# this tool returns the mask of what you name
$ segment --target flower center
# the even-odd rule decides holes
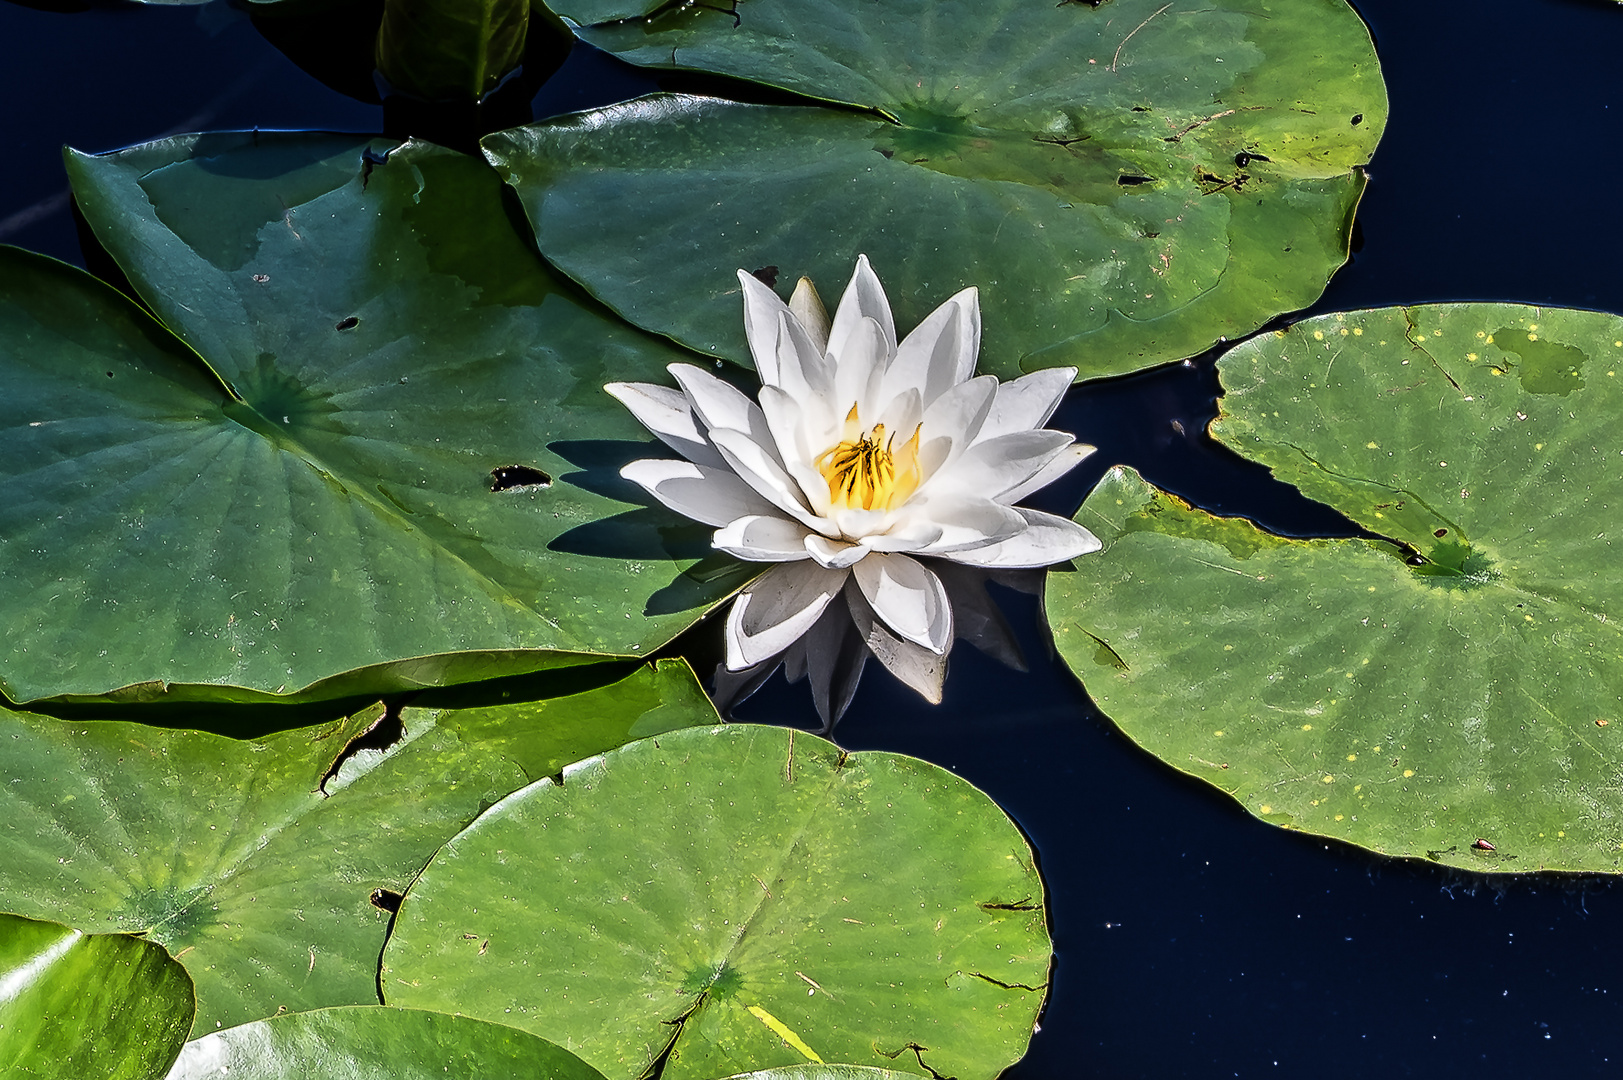
[[[910,498],[919,483],[917,459],[919,428],[900,447],[896,447],[894,432],[887,439],[885,424],[877,424],[869,431],[862,429],[857,408],[854,404],[846,419],[846,439],[816,457],[814,464],[827,483],[832,506],[865,510],[889,510]]]

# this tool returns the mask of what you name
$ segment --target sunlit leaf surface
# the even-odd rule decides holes
[[[1386,95],[1368,31],[1344,0],[1118,0],[1070,3],[820,0],[671,5],[562,1],[557,10],[584,25],[583,38],[637,64],[735,75],[859,109],[740,105],[664,96],[490,136],[485,146],[520,193],[546,257],[632,321],[705,351],[746,362],[733,270],[775,267],[789,287],[802,274],[836,290],[858,252],[869,254],[907,328],[962,286],[978,285],[987,316],[982,369],[1006,376],[1031,367],[1077,365],[1084,376],[1118,373],[1192,354],[1314,300],[1347,254],[1352,214],[1386,116]]]
[[[117,294],[75,270],[12,250],[0,251],[0,427],[0,686],[16,702],[63,694],[98,694],[133,683],[202,684],[196,695],[291,694],[323,680],[333,696],[401,689],[653,651],[741,580],[730,562],[710,559],[707,528],[681,523],[616,475],[620,463],[651,451],[645,431],[601,387],[612,379],[658,379],[680,352],[632,330],[554,279],[511,225],[495,175],[479,161],[422,143],[398,147],[353,136],[226,134],[176,138],[100,158],[68,154],[78,203],[143,299],[196,355]]]
[[[1078,516],[1106,542],[1105,551],[1050,579],[1049,608],[1061,650],[1100,707],[1152,753],[1223,788],[1262,819],[1394,853],[1482,871],[1618,870],[1623,847],[1616,795],[1623,786],[1623,579],[1617,572],[1623,493],[1623,447],[1615,420],[1623,411],[1623,320],[1606,314],[1491,304],[1460,304],[1349,313],[1308,321],[1239,346],[1219,364],[1226,391],[1215,435],[1383,539],[1288,540],[1193,509],[1121,469],[1108,476]]]
[[[717,720],[685,664],[672,662],[587,694],[532,703],[465,710],[403,709],[396,723],[378,707],[341,722],[245,741],[119,722],[76,724],[0,710],[0,909],[62,920],[87,929],[142,933],[181,959],[197,985],[199,1032],[293,1010],[377,1002],[377,963],[393,903],[440,845],[507,793],[574,760],[571,753],[598,753],[645,734]]]
[[[566,770],[561,787],[548,780],[513,794],[443,849],[407,893],[385,955],[383,994],[393,1004],[465,1013],[547,1034],[615,1080],[641,1077],[663,1053],[665,1080],[706,1080],[762,1067],[842,1061],[967,1079],[992,1077],[1023,1054],[1044,996],[1050,959],[1042,886],[1025,839],[986,796],[939,767],[891,753],[845,754],[824,740],[778,728],[730,725],[646,739]]]
[[[156,944],[119,934],[87,934],[67,926],[0,913],[0,1073],[8,1077],[95,1077],[99,1080],[146,1080],[162,1076],[181,1048],[194,1011],[192,987],[184,969]]]
[[[324,1080],[329,1077],[386,1077],[390,1080],[442,1080],[446,1078],[512,1078],[516,1080],[602,1080],[602,1074],[554,1044],[517,1029],[459,1016],[375,1006],[320,1009],[277,1017],[211,1033],[187,1045],[166,1080]]]

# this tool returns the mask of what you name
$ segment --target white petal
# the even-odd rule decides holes
[[[813,625],[830,600],[842,587],[848,572],[825,569],[809,559],[775,566],[743,590],[734,602],[726,627],[728,670],[739,671],[770,658],[783,651]]]
[[[845,593],[851,612],[850,618],[867,648],[895,677],[933,704],[940,704],[947,663],[946,657],[895,635],[879,619],[855,583],[847,583]]]
[[[1026,508],[1014,507],[1015,511],[1027,520],[1027,528],[1009,539],[985,546],[941,555],[953,561],[973,566],[1029,567],[1046,566],[1099,550],[1102,544],[1091,532],[1071,520]]]
[[[762,446],[760,441],[743,432],[723,428],[711,430],[710,437],[729,465],[742,480],[778,509],[814,530],[824,523],[805,503],[798,484],[791,477],[774,452]]]
[[[834,401],[840,414],[835,422],[843,422],[851,404],[857,405],[860,423],[867,429],[878,419],[879,406],[877,399],[885,365],[889,356],[881,327],[873,319],[862,318],[848,335],[834,372]]]
[[[979,440],[958,456],[951,466],[936,477],[931,488],[932,493],[945,490],[979,494],[1005,503],[1004,493],[1022,486],[1042,470],[1075,440],[1069,433],[1047,429],[1020,431],[990,439]]]
[[[830,320],[825,307],[813,284],[809,278],[801,276],[787,306],[805,330],[810,340],[819,351],[826,355],[830,330]]]
[[[621,476],[640,485],[668,508],[689,518],[714,526],[720,526],[748,514],[776,514],[776,508],[761,496],[729,469],[709,467],[692,462],[672,459],[644,459],[629,463],[620,470]]]
[[[862,545],[827,538],[815,533],[811,533],[803,538],[803,549],[822,566],[833,569],[844,569],[851,566],[868,554],[869,549]]]
[[[999,385],[995,402],[981,432],[981,438],[989,438],[1014,432],[1041,428],[1052,415],[1075,377],[1076,368],[1056,368],[1042,370]]]
[[[776,385],[792,395],[809,403],[821,403],[828,400],[833,390],[833,368],[826,359],[822,351],[813,341],[792,313],[785,311],[779,319],[777,340],[778,378],[773,383],[763,379],[764,385]]]
[[[967,381],[973,374],[980,341],[980,321],[977,289],[970,287],[951,297],[928,316],[898,345],[886,373],[884,392],[889,396],[909,387],[920,389],[926,406],[954,386]]]
[[[863,536],[860,541],[862,545],[876,551],[887,552],[916,552],[938,542],[943,534],[943,528],[924,513],[908,513],[904,511],[895,523],[883,533]]]
[[[938,654],[944,654],[952,640],[952,615],[944,588],[936,576],[919,563],[905,555],[876,552],[856,563],[851,571],[867,600],[882,620],[900,637],[924,646]]]
[[[671,364],[667,368],[681,386],[693,410],[707,429],[726,428],[756,434],[765,433],[765,422],[756,403],[736,387],[699,367],[687,364]]]
[[[778,349],[779,325],[782,316],[789,313],[789,309],[772,289],[741,268],[738,272],[744,300],[744,316],[746,337],[759,374],[764,384],[775,385],[779,382],[779,353]]]
[[[981,496],[958,492],[949,494],[937,494],[908,505],[906,513],[915,514],[934,525],[939,533],[938,537],[923,547],[912,549],[919,554],[940,554],[981,547],[1008,539],[1021,533],[1028,527],[1019,510]]]
[[[635,418],[665,443],[691,461],[716,468],[725,468],[725,462],[704,435],[685,395],[677,389],[647,383],[609,383],[604,389],[626,406]]]
[[[982,376],[954,386],[926,407],[922,420],[921,441],[925,444],[920,456],[927,468],[925,484],[931,483],[935,476],[943,474],[956,457],[974,443],[996,396],[997,380],[992,376]]]
[[[879,280],[872,270],[865,255],[859,255],[855,270],[837,308],[830,330],[826,352],[838,364],[843,364],[847,340],[864,318],[872,318],[879,326],[886,344],[885,353],[887,357],[896,351],[896,338],[891,309]]]
[[[1027,481],[1008,490],[998,497],[998,501],[1008,504],[1016,503],[1029,494],[1044,487],[1063,476],[1093,453],[1097,448],[1087,444],[1075,443],[1067,447]]]
[[[832,440],[820,431],[809,433],[801,402],[779,388],[763,386],[760,395],[760,405],[786,471],[796,483],[808,507],[820,514],[826,513],[829,504],[828,483],[813,465],[811,460]],[[815,436],[818,446],[812,447],[810,440]]]
[[[805,541],[809,530],[799,523],[774,514],[742,516],[727,523],[714,534],[713,547],[748,561],[788,562],[809,559]]]

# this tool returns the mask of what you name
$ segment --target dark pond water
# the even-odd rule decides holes
[[[838,736],[846,746],[908,752],[951,767],[990,793],[1026,830],[1041,854],[1059,958],[1050,1006],[1027,1059],[1007,1075],[1025,1080],[1074,1077],[1617,1076],[1623,1066],[1623,891],[1603,880],[1494,881],[1370,856],[1260,824],[1224,796],[1147,757],[1114,731],[1065,669],[1044,659],[1033,601],[1008,597],[1035,670],[1018,676],[963,647],[955,653],[944,706],[932,708],[872,670]],[[1623,202],[1613,193],[1623,175],[1623,6],[1607,0],[1362,0],[1390,85],[1392,116],[1360,215],[1360,248],[1314,311],[1436,300],[1499,299],[1623,311]],[[84,264],[57,155],[61,144],[102,151],[177,131],[249,127],[378,130],[383,111],[331,89],[300,70],[231,8],[102,8],[67,14],[0,3],[5,178],[0,181],[0,239]],[[1336,532],[1343,523],[1198,436],[1218,392],[1208,361],[1078,389],[1055,421],[1101,447],[1092,467],[1047,497],[1046,508],[1070,513],[1106,465],[1122,461],[1201,505],[1295,533]],[[579,51],[534,101],[538,115],[616,100],[648,84],[604,58]],[[815,726],[808,695],[775,679],[740,711],[744,718]],[[695,654],[714,646],[697,634]]]

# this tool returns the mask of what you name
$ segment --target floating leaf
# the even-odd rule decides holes
[[[444,1080],[448,1077],[506,1077],[525,1080],[603,1080],[601,1074],[561,1047],[523,1031],[462,1016],[374,1006],[323,1009],[271,1018],[212,1033],[187,1045],[166,1080],[212,1080],[225,1075],[237,1080],[307,1080],[331,1077],[387,1077],[391,1080]]]
[[[125,935],[87,934],[67,926],[0,914],[0,1074],[12,1077],[94,1077],[109,1080],[145,1080],[162,1076],[180,1050],[194,1012],[192,988],[186,973],[160,946]]]
[[[306,687],[340,696],[417,688],[438,678],[484,677],[653,651],[742,581],[735,563],[711,559],[707,533],[654,508],[616,473],[620,462],[648,454],[645,432],[601,387],[613,379],[656,379],[680,353],[625,327],[554,280],[510,224],[494,174],[480,162],[424,144],[391,145],[354,136],[245,134],[178,137],[104,157],[68,156],[79,204],[142,297],[196,356],[117,294],[75,270],[12,250],[0,252],[0,425],[0,536],[0,673],[11,700],[98,694],[134,683],[199,684],[193,695],[293,694]],[[504,486],[495,474],[517,466],[540,480]]]
[[[444,848],[411,887],[385,953],[383,990],[390,1003],[475,1015],[551,1035],[613,1079],[642,1077],[665,1053],[664,1080],[703,1079],[766,1066],[841,1061],[963,1078],[991,1077],[1022,1055],[1044,996],[1050,955],[1040,881],[1024,838],[989,799],[960,779],[920,760],[884,753],[846,754],[823,740],[778,728],[729,725],[646,739],[565,770],[562,787],[545,780],[507,798]]]
[[[1623,579],[1616,573],[1623,494],[1623,446],[1615,423],[1623,408],[1623,320],[1606,314],[1491,304],[1455,304],[1358,312],[1316,319],[1236,347],[1219,365],[1227,390],[1214,434],[1383,539],[1295,540],[1270,535],[1241,520],[1212,517],[1118,469],[1089,499],[1078,517],[1106,541],[1106,551],[1050,578],[1049,606],[1059,647],[1099,705],[1134,739],[1171,764],[1220,786],[1264,820],[1359,844],[1386,854],[1423,857],[1478,871],[1618,870],[1623,834],[1612,796],[1623,770]]]
[[[392,906],[437,847],[535,772],[556,771],[576,752],[598,753],[644,731],[716,720],[685,663],[670,662],[586,695],[462,712],[406,708],[396,717],[377,708],[343,721],[247,741],[110,721],[85,726],[0,710],[0,909],[62,919],[87,929],[137,932],[165,946],[186,965],[197,985],[201,1031],[289,1011],[377,1001],[377,964]]]
[[[503,77],[518,67],[524,57],[530,10],[529,0],[385,0],[376,49],[377,68],[396,89],[429,100],[476,100],[496,87]]]
[[[861,110],[742,105],[666,95],[489,136],[486,149],[519,192],[546,257],[631,321],[704,351],[747,362],[733,270],[760,268],[838,288],[859,251],[872,258],[906,328],[960,288],[977,285],[987,314],[982,369],[1005,376],[1036,367],[1075,365],[1086,378],[1188,356],[1313,301],[1347,255],[1352,214],[1366,182],[1362,172],[1385,126],[1386,98],[1369,32],[1344,0],[1255,5],[1248,0],[942,4],[934,0],[806,0],[790,4],[564,3],[557,10],[586,26],[580,36],[637,64],[719,72],[854,106]]]
[[[726,1080],[910,1080],[915,1074],[905,1073],[865,1066],[831,1064],[805,1064],[740,1074]]]

